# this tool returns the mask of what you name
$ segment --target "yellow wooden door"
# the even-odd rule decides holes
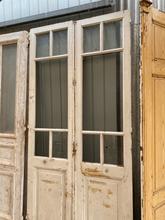
[[[150,1],[141,1],[142,17],[142,110],[143,132],[144,168],[144,183],[143,187],[144,193],[144,207],[144,220],[165,220],[165,14],[157,10],[152,7]]]

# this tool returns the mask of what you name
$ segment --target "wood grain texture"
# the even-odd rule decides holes
[[[165,46],[164,42],[165,36],[165,14],[155,9],[151,6],[142,5],[141,10],[142,8],[142,128],[143,156],[144,160],[143,163],[144,167],[143,180],[144,178],[143,187],[143,192],[144,206],[143,210],[144,216],[144,220],[165,220],[165,178],[164,174],[165,164],[165,118],[165,101],[164,97],[165,89]]]

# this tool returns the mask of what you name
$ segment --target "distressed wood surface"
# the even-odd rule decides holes
[[[73,205],[74,199],[73,194],[74,184],[73,180],[74,162],[73,148],[74,146],[73,142],[74,134],[74,88],[73,84],[74,74],[74,26],[72,21],[63,23],[46,26],[39,28],[32,29],[30,33],[30,53],[29,98],[29,117],[28,160],[28,203],[27,218],[30,220],[36,220],[38,219],[43,220],[47,219],[52,220],[55,218],[63,220],[64,219],[68,220],[73,219]],[[36,61],[40,60],[40,58],[36,58],[36,35],[42,33],[49,32],[51,41],[53,38],[52,35],[53,31],[59,31],[65,29],[68,31],[68,51],[65,55],[67,59],[68,67],[67,75],[68,79],[68,86],[67,84],[68,92],[68,129],[35,128],[36,114]],[[57,158],[53,158],[51,154],[52,150],[52,132],[66,132],[68,136],[68,159]],[[35,131],[47,131],[49,134],[49,146],[46,146],[50,149],[49,157],[39,157],[35,156]],[[53,46],[51,42],[49,46],[50,48],[48,57],[43,57],[42,60],[62,59],[64,56],[52,56]]]
[[[12,134],[0,134],[0,219],[9,220],[22,220],[23,194],[23,184],[24,170],[24,166],[25,128],[25,120],[26,100],[26,96],[27,62],[27,58],[28,36],[26,32],[13,33],[15,34],[1,35],[0,38],[0,51],[2,51],[2,46],[3,45],[14,43],[17,43],[16,71],[16,89],[15,122],[15,132]],[[2,64],[0,61],[0,74],[2,69]],[[2,52],[1,52],[0,56],[0,60],[2,60]]]
[[[76,42],[75,46],[76,50],[76,57],[75,61],[76,71],[76,88],[75,92],[76,96],[75,110],[76,118],[76,142],[77,150],[76,155],[75,190],[76,194],[75,201],[76,206],[75,211],[75,219],[87,220],[87,219],[91,220],[96,219],[100,220],[104,219],[107,220],[111,219],[116,220],[133,220],[132,211],[132,179],[131,136],[131,93],[130,56],[130,19],[128,11],[124,11],[83,20],[78,21],[76,25]],[[117,49],[116,51],[122,51],[124,55],[123,66],[123,78],[124,105],[123,109],[124,125],[123,132],[114,132],[114,135],[124,135],[124,167],[113,166],[111,165],[102,164],[103,157],[102,148],[102,139],[103,131],[87,131],[83,130],[83,106],[82,108],[83,101],[82,96],[83,98],[83,57],[87,55],[106,54],[106,51],[103,50],[103,37],[101,35],[100,37],[100,50],[96,52],[83,53],[83,27],[96,24],[100,24],[100,35],[102,34],[102,23],[118,20],[123,20],[123,48]],[[100,149],[100,153],[101,159],[100,163],[88,163],[82,161],[83,155],[83,145],[82,134],[91,134],[91,133],[100,135],[101,144]],[[112,53],[116,50],[112,50],[107,51]],[[107,132],[107,134],[113,134],[113,132]],[[97,106],[98,109],[101,106]]]
[[[143,191],[144,207],[143,212],[144,216],[144,220],[165,220],[165,101],[164,97],[165,91],[165,44],[165,24],[164,22],[165,18],[165,14],[153,8],[150,3],[146,5],[144,0],[141,8],[142,14],[142,83],[142,125],[143,127],[142,132],[143,136],[142,140],[143,144],[143,156],[144,160],[143,165],[144,165],[143,180],[144,178],[143,187]]]

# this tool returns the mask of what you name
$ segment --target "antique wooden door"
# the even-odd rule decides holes
[[[144,220],[165,220],[165,14],[152,7],[150,3],[146,1],[142,1],[142,48],[142,105],[143,113],[142,117],[143,123],[143,148],[144,152],[143,156],[144,162],[144,187],[143,185],[144,193]]]
[[[77,22],[76,27],[76,94],[76,125],[76,157],[75,172],[76,196],[75,200],[76,214],[75,220],[132,220],[132,178],[131,135],[131,85],[130,62],[130,21],[129,12],[125,11],[116,13],[105,15],[83,20]]]
[[[121,12],[100,16],[75,22],[68,22],[32,29],[30,33],[30,60],[29,115],[28,172],[28,220],[34,220],[103,220],[132,220],[132,177],[131,154],[131,86],[130,63],[130,21],[129,12]]]
[[[73,22],[65,22],[67,23],[58,24],[32,29],[30,33],[30,60],[29,115],[28,172],[28,210],[27,217],[31,220],[52,220],[56,219],[61,220],[69,220],[73,219],[72,204],[73,206],[73,184],[74,156],[73,152],[74,142],[74,120],[73,116],[74,110],[74,59],[74,41]]]
[[[22,220],[23,191],[24,151],[25,127],[26,94],[27,63],[28,37],[26,32],[20,32],[16,33],[13,33],[0,36],[0,220]]]

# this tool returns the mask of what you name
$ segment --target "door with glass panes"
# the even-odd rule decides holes
[[[28,33],[23,31],[9,34],[0,35],[0,220],[22,220],[23,204],[22,205],[23,192],[24,161],[25,139],[25,126],[26,122],[25,118],[26,102],[26,90],[27,68],[28,40]]]
[[[30,88],[29,102],[30,106],[29,117],[29,149],[28,172],[28,214],[29,220],[52,220],[56,219],[77,220],[132,220],[131,142],[131,104],[130,99],[131,95],[130,84],[130,21],[128,12],[124,11],[73,22],[69,22],[32,29],[30,35]]]

